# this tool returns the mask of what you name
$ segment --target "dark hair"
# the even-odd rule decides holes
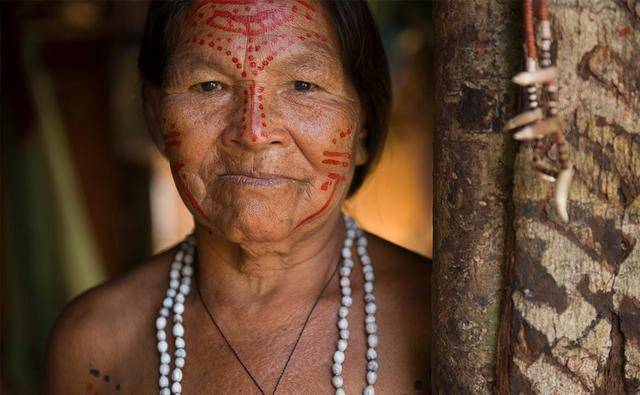
[[[349,192],[349,197],[361,186],[366,176],[379,157],[386,139],[391,103],[391,84],[389,68],[385,51],[373,17],[365,0],[321,0],[336,31],[341,48],[341,57],[344,70],[358,93],[362,108],[365,113],[365,128],[367,132],[364,143],[370,158],[364,165],[357,166]],[[143,83],[150,83],[157,86],[162,86],[166,66],[172,48],[173,28],[192,4],[194,0],[152,0],[148,12],[138,60],[138,66]]]

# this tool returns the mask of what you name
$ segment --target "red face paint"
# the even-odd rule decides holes
[[[212,49],[225,55],[228,61],[233,63],[239,77],[243,79],[259,76],[279,54],[286,51],[298,41],[313,39],[326,42],[326,37],[316,32],[311,32],[295,37],[276,33],[280,26],[297,18],[313,19],[313,15],[316,11],[315,7],[306,1],[287,2],[247,0],[243,1],[227,0],[202,0],[195,5],[193,12],[186,25],[197,27],[204,24],[208,27],[207,33],[188,38],[187,43],[202,45],[206,43]],[[264,87],[256,85],[255,79],[249,79],[250,83],[249,88],[243,90],[243,115],[240,136],[250,130],[252,142],[257,141],[259,137],[267,138],[268,115],[264,108],[265,96]],[[239,35],[235,37],[220,36],[225,33],[233,33]],[[245,63],[240,61],[246,55]],[[254,89],[258,89],[257,95]]]
[[[330,181],[325,181],[320,188],[323,191],[327,191],[330,186],[333,185],[330,195],[320,209],[305,218],[296,225],[296,228],[318,216],[329,207],[335,195],[335,192],[339,183],[345,181],[346,179],[344,174],[333,172],[326,174]],[[335,151],[324,151],[323,156],[331,158],[345,158],[347,161],[343,161],[332,159],[326,159],[322,161],[322,163],[330,166],[337,166],[348,167],[350,164],[351,153]],[[351,134],[351,128],[349,128],[348,133],[344,132],[339,133],[341,138],[344,138]],[[332,143],[335,144],[337,138],[332,138]]]
[[[251,36],[261,35],[274,30],[283,24],[293,19],[293,15],[288,12],[286,4],[281,4],[271,9],[257,12],[255,7],[249,6],[245,8],[239,7],[231,10],[226,10],[215,9],[214,3],[210,15],[205,21],[211,27],[225,31]],[[239,13],[241,12],[250,12],[246,14]],[[241,9],[240,12],[233,12]]]
[[[350,136],[352,132],[352,130],[353,129],[349,128],[345,131],[341,131],[340,134],[339,132],[340,138],[344,138]]]
[[[178,146],[182,143],[180,137],[182,133],[176,130],[175,124],[172,123],[170,126],[171,126],[171,131],[163,135],[163,139],[165,144],[165,147],[170,148],[168,147]]]
[[[324,151],[323,154],[324,156],[329,157],[340,157],[351,158],[351,154],[346,152],[328,151]]]
[[[175,173],[174,179],[176,183],[176,186],[178,189],[185,197],[192,207],[198,211],[198,212],[203,218],[208,219],[206,214],[201,206],[192,194],[185,184],[186,178],[184,174],[179,171],[186,166],[181,162],[176,163],[172,163],[170,166],[171,170]]]
[[[338,185],[339,180],[335,182],[330,195],[329,197],[319,210],[318,210],[307,217],[305,218],[297,224],[295,228],[299,227],[303,224],[311,220],[319,215],[324,211],[325,211],[330,204],[333,199],[336,190]]]
[[[174,146],[178,146],[181,144],[181,140],[178,137],[182,134],[179,132],[170,132],[172,133],[168,133],[163,136],[164,138],[165,146],[168,147]]]
[[[173,128],[164,136],[167,146],[175,147],[173,141],[182,144],[170,157],[173,161],[172,170],[176,184],[185,202],[198,218],[207,218],[211,226],[231,219],[224,212],[229,207],[246,228],[265,229],[268,218],[276,218],[279,224],[271,228],[291,231],[291,218],[299,226],[333,209],[333,200],[343,196],[351,159],[351,129],[344,126],[358,123],[357,98],[343,76],[338,46],[333,39],[318,49],[318,44],[328,39],[320,31],[330,37],[331,23],[312,1],[279,0],[275,1],[199,0],[180,33],[178,45],[172,56],[172,72],[168,78],[169,89],[180,94],[163,104],[164,113],[180,126],[181,135]],[[254,170],[275,171],[298,177],[304,182],[287,184],[287,195],[279,196],[266,190],[256,193],[226,182],[219,176],[225,172],[245,170],[250,162]],[[264,146],[264,152],[242,150],[234,138],[242,137],[244,144],[256,143],[280,133],[295,144]],[[322,88],[331,85],[335,100],[321,100],[313,90],[308,94],[294,83],[294,79],[316,84]],[[200,90],[198,84],[207,81],[219,81],[223,83],[219,91]],[[315,187],[314,200],[296,201],[310,182]],[[195,68],[190,64],[191,58],[201,63]],[[183,134],[188,134],[190,139],[181,141]],[[326,130],[334,131],[329,137],[324,134]],[[211,198],[216,204],[208,206]],[[294,215],[303,212],[302,218]],[[207,217],[202,206],[207,208]]]

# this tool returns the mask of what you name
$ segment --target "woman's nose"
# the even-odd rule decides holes
[[[260,149],[268,145],[287,145],[290,138],[285,129],[278,123],[275,99],[269,96],[275,95],[275,92],[270,91],[262,85],[252,81],[242,87],[242,103],[241,118],[238,126],[234,127],[231,138],[237,144],[241,144],[252,149]]]

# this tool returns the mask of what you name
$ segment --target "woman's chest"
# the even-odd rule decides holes
[[[326,311],[311,320],[298,340],[300,325],[274,333],[256,330],[254,335],[240,338],[232,332],[224,335],[214,327],[190,325],[187,318],[185,336],[185,364],[181,371],[181,394],[260,394],[259,385],[265,393],[271,394],[276,386],[278,394],[334,393],[332,366],[339,336],[334,313]],[[376,392],[381,394],[415,393],[414,383],[419,375],[415,351],[403,331],[402,325],[385,319],[384,314],[379,314],[379,340],[376,361],[378,365]],[[349,337],[341,373],[346,393],[361,393],[365,386],[368,364],[364,312],[352,308],[349,318]],[[161,377],[159,356],[154,343],[146,339],[141,341],[139,350],[132,350],[129,366],[123,373],[126,377],[122,393],[149,394],[158,393],[158,383]],[[172,372],[175,366],[173,357],[168,376],[170,383]]]
[[[251,319],[241,316],[217,317],[219,328],[212,322],[205,309],[193,299],[188,301],[184,315],[184,348],[186,355],[180,381],[182,394],[260,394],[260,386],[265,393],[272,393],[277,384],[277,393],[336,393],[332,383],[334,358],[340,336],[338,325],[338,309],[340,305],[340,289],[335,282],[317,305],[305,326],[308,307],[291,308],[289,315],[269,314]],[[375,360],[377,367],[375,389],[378,394],[426,393],[428,389],[428,376],[429,356],[427,350],[428,337],[423,336],[427,331],[421,309],[407,308],[413,299],[398,297],[399,291],[385,286],[382,280],[376,290],[377,309],[375,313],[378,339]],[[170,382],[175,365],[173,339],[169,323],[167,333],[171,363],[162,369],[156,345],[155,317],[147,323],[136,327],[148,328],[123,356],[122,372],[127,377],[127,390],[120,393],[150,394],[158,392],[158,382],[164,372]],[[341,375],[346,393],[361,393],[365,386],[369,364],[363,287],[360,280],[353,278],[353,303],[347,315],[349,337],[344,355]]]

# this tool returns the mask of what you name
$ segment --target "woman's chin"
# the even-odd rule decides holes
[[[224,238],[235,243],[263,243],[283,241],[291,236],[295,226],[294,215],[282,210],[281,206],[270,209],[268,205],[257,208],[256,207],[246,208],[237,207],[230,208],[223,213],[212,217],[211,225],[219,230]]]
[[[274,186],[254,185],[236,185],[230,182],[216,184],[214,190],[203,203],[204,209],[207,213],[209,227],[213,228],[224,238],[234,243],[261,242],[275,242],[285,240],[293,234],[297,225],[305,214],[304,205],[315,206],[312,201],[305,199],[305,189],[298,185],[289,182]]]

